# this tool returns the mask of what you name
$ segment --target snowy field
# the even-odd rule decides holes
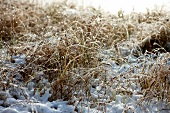
[[[0,77],[0,113],[170,113],[169,96],[169,90],[165,89],[164,93],[160,93],[156,91],[167,87],[170,72],[169,68],[170,64],[170,59],[169,48],[170,41],[168,40],[165,47],[164,52],[152,53],[141,45],[144,43],[143,39],[149,36],[155,36],[152,32],[157,32],[158,36],[162,37],[161,30],[167,31],[163,36],[166,34],[170,38],[169,30],[170,26],[166,23],[170,17],[169,14],[154,14],[160,18],[152,18],[152,12],[148,19],[146,15],[140,18],[139,19],[136,13],[132,14],[128,19],[126,17],[117,17],[118,11],[122,10],[125,14],[129,14],[132,12],[139,12],[139,17],[141,12],[146,12],[147,7],[148,9],[160,11],[162,6],[167,12],[170,8],[170,0],[157,0],[143,1],[131,0],[128,2],[124,0],[115,1],[113,0],[79,0],[75,1],[67,0],[69,1],[85,7],[89,5],[116,14],[116,16],[111,16],[106,14],[100,15],[95,9],[93,13],[89,11],[75,9],[70,6],[65,9],[53,17],[52,13],[49,13],[45,18],[41,18],[39,24],[43,24],[45,26],[43,30],[38,31],[40,26],[36,29],[28,31],[23,35],[16,35],[21,37],[20,41],[14,43],[17,45],[9,45],[5,43],[0,49],[1,55],[0,64],[1,66]],[[74,61],[73,67],[82,64],[77,59],[82,57],[86,52],[89,53],[89,51],[95,54],[89,54],[85,57],[90,58],[87,62],[83,59],[84,65],[89,64],[85,68],[80,66],[76,69],[67,71]],[[61,66],[62,73],[61,73],[61,81],[57,79],[58,80],[53,81],[53,76],[48,78],[48,74],[50,75],[53,71],[58,74],[54,76],[58,76],[59,70],[52,68],[46,68],[47,66],[52,67],[57,61],[57,68]],[[55,86],[57,91],[61,86],[64,90],[61,94],[55,96],[66,97],[68,98],[56,99],[51,98],[53,96],[51,84],[58,82]],[[160,75],[163,74],[166,83],[159,87],[153,79],[158,80],[163,78],[156,77],[153,75]],[[36,20],[31,20],[32,16],[27,16],[32,22],[29,27],[35,26],[35,29],[39,20],[37,18],[39,13],[35,16]],[[56,0],[45,0],[43,1],[39,1],[41,5],[50,4]],[[76,77],[69,81],[69,79],[63,80],[66,74]],[[65,48],[69,48],[65,56],[58,57],[60,54],[59,49],[64,55]],[[66,65],[62,61],[67,57],[71,59]],[[69,91],[69,86],[73,93],[67,95],[67,88]],[[22,20],[22,26],[24,22],[24,28],[26,28],[27,21]],[[142,49],[146,50],[146,53],[141,50],[137,50],[139,45]],[[86,36],[82,40],[78,39],[82,37],[82,34]],[[96,63],[97,67],[89,67],[95,63]],[[73,58],[67,55],[70,55],[78,55]],[[80,85],[74,89],[74,85],[77,86],[77,84],[82,84]],[[79,50],[84,52],[83,54],[79,54]],[[59,19],[53,22],[52,18]],[[78,35],[79,38],[71,39]],[[33,33],[37,30],[39,34]],[[91,26],[86,29],[84,26]],[[90,60],[97,61],[92,63]],[[64,45],[64,48],[58,47]],[[76,80],[83,83],[77,83]],[[90,35],[94,33],[94,37]],[[87,40],[84,42],[80,42],[83,40]],[[28,72],[30,68],[32,72]],[[65,90],[61,85],[65,86]],[[154,92],[150,92],[150,88]],[[100,38],[106,38],[106,40],[102,39]],[[116,37],[117,39],[111,40]],[[147,78],[150,74],[151,77]],[[25,9],[29,9],[27,6]],[[47,19],[49,21],[45,23]],[[21,39],[25,37],[27,39]],[[90,59],[92,57],[96,59]],[[66,67],[63,69],[63,65]],[[86,92],[86,88],[89,90]],[[34,26],[35,21],[37,22]],[[86,35],[86,30],[88,31]]]

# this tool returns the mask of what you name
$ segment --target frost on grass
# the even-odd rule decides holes
[[[0,112],[32,112],[45,113],[49,112],[53,113],[64,112],[139,112],[162,112],[169,109],[169,52],[169,29],[170,25],[169,23],[168,14],[162,11],[154,12],[150,11],[140,14],[134,12],[128,15],[119,16],[106,13],[92,7],[86,7],[85,9],[74,4],[70,4],[66,1],[49,5],[45,7],[39,6],[30,2],[11,0],[2,0],[0,5],[3,12],[0,16],[0,36],[1,40],[0,73]]]

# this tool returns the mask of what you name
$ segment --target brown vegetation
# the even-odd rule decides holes
[[[123,42],[135,38],[137,38],[139,44],[144,54],[147,49],[150,53],[157,48],[163,48],[163,50],[168,51],[167,46],[170,36],[169,28],[170,30],[169,20],[166,19],[167,15],[161,12],[153,14],[149,12],[145,14],[136,14],[136,13],[121,17],[102,12],[93,8],[89,7],[85,9],[78,8],[73,4],[69,4],[65,1],[48,6],[50,7],[43,8],[35,4],[18,0],[2,0],[0,3],[0,10],[2,11],[0,17],[0,27],[1,49],[6,51],[1,56],[1,60],[12,61],[12,56],[19,56],[23,53],[26,57],[26,64],[13,69],[14,68],[9,68],[2,63],[0,83],[3,90],[8,89],[11,84],[2,82],[5,81],[16,83],[15,76],[20,74],[22,77],[22,81],[25,86],[31,81],[37,81],[34,83],[38,84],[42,79],[47,79],[51,83],[50,86],[52,94],[50,101],[57,99],[70,100],[74,97],[82,99],[83,98],[87,98],[92,101],[97,105],[97,101],[90,95],[90,88],[95,86],[94,78],[103,84],[102,88],[109,91],[116,91],[116,93],[120,93],[130,95],[134,93],[125,89],[121,90],[118,89],[121,75],[115,77],[116,85],[114,90],[112,87],[114,80],[112,81],[111,76],[106,71],[106,65],[103,65],[102,60],[103,60],[100,55],[104,49],[112,49],[114,58],[109,57],[108,59],[116,61],[118,65],[126,61],[121,55],[119,48]],[[169,70],[165,65],[160,65],[152,69],[151,76],[146,77],[143,75],[139,80],[142,88],[146,95],[150,95],[149,89],[154,92],[154,97],[160,95],[164,98],[169,94],[168,78]],[[127,76],[130,76],[129,72],[128,75],[124,75],[130,82],[128,83],[135,82],[129,80]],[[38,72],[42,72],[41,77],[38,78]],[[73,14],[68,12],[68,10],[73,10]],[[42,88],[37,85],[37,90]],[[163,88],[165,92],[159,92]],[[107,100],[112,99],[115,97],[111,97]]]
[[[142,50],[142,53],[145,53],[146,50],[150,52],[154,52],[156,48],[157,49],[161,49],[158,51],[162,52],[161,51],[165,52],[169,52],[168,49],[167,45],[169,41],[170,43],[170,33],[169,29],[164,28],[166,27],[161,27],[159,31],[160,32],[144,39],[141,43],[140,46]]]
[[[158,59],[157,63],[152,67],[151,66],[150,73],[148,73],[148,75],[140,77],[139,82],[144,93],[144,97],[148,100],[149,99],[157,98],[159,100],[165,100],[169,102],[170,102],[170,88],[169,86],[170,82],[170,78],[169,73],[170,75],[170,69],[168,65],[166,63],[168,59],[168,55],[169,56],[168,54],[163,60]]]

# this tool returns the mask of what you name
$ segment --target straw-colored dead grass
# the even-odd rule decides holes
[[[169,29],[165,26],[161,26],[158,32],[159,33],[156,33],[151,36],[146,38],[141,42],[140,47],[142,51],[142,53],[145,53],[146,50],[150,52],[159,52],[157,51],[162,52],[160,51],[165,52],[169,52],[168,48],[169,49],[168,45],[169,46],[168,44],[170,40],[170,33]]]
[[[148,36],[152,36],[155,32],[163,37],[161,40],[166,38],[165,44],[168,39],[166,32],[170,27],[166,18],[166,15],[161,13],[141,15],[139,14],[131,14],[127,16],[120,17],[105,13],[90,7],[86,9],[80,9],[74,4],[69,4],[65,1],[51,5],[45,8],[40,7],[34,4],[27,2],[23,2],[15,0],[2,0],[0,4],[3,12],[0,16],[0,23],[1,25],[0,30],[1,34],[0,35],[1,41],[6,43],[8,46],[2,46],[3,49],[7,49],[10,58],[14,55],[19,55],[24,54],[26,57],[26,64],[22,67],[17,68],[19,73],[23,78],[25,85],[29,82],[36,79],[36,72],[43,72],[42,77],[47,79],[51,84],[52,95],[50,101],[57,99],[70,100],[74,97],[82,99],[87,98],[95,104],[97,105],[97,100],[90,95],[90,88],[94,86],[95,82],[92,80],[96,79],[103,83],[102,90],[106,90],[116,91],[116,95],[118,93],[130,95],[134,92],[117,89],[121,80],[116,80],[116,90],[112,88],[114,80],[107,81],[109,75],[107,75],[105,68],[100,62],[104,59],[100,59],[98,53],[105,49],[113,48],[115,52],[115,56],[118,55],[118,58],[113,59],[117,61],[124,58],[119,53],[119,46],[123,40],[124,41],[129,40],[132,36],[136,38],[140,41]],[[148,95],[154,92],[154,96],[162,95],[162,98],[166,98],[166,91],[168,91],[168,84],[167,80],[169,70],[165,70],[166,65],[158,65],[158,67],[153,68],[152,75],[145,78],[140,78],[140,84],[143,90],[147,89],[145,94]],[[6,80],[8,78],[5,74],[11,69],[6,69],[0,81]],[[165,26],[165,32],[162,33],[159,31],[160,25]],[[12,45],[5,42],[17,42]],[[159,92],[160,88],[164,88],[164,92]],[[120,79],[119,77],[115,77],[115,79]],[[159,72],[156,68],[160,68]],[[115,97],[110,97],[108,98],[112,99]],[[128,84],[135,81],[128,82]],[[2,68],[1,72],[4,72]]]
[[[52,7],[47,8],[47,11],[41,9],[36,7],[35,12],[30,13],[30,11],[24,10],[28,17],[30,16],[30,18],[24,18],[25,14],[20,17],[20,15],[16,13],[15,15],[19,15],[18,19],[19,18],[22,24],[26,26],[24,31],[19,32],[15,32],[15,36],[19,34],[24,36],[29,33],[38,35],[40,37],[35,40],[31,40],[26,39],[22,40],[18,44],[12,45],[7,45],[9,46],[8,50],[11,56],[16,55],[26,54],[26,64],[24,67],[18,68],[19,72],[23,77],[23,81],[28,82],[32,79],[36,78],[35,71],[44,71],[44,78],[46,78],[51,82],[53,94],[50,100],[59,99],[70,100],[73,95],[80,90],[78,87],[83,87],[87,89],[83,91],[84,94],[88,92],[90,87],[89,84],[94,75],[99,75],[103,72],[98,66],[99,64],[97,55],[98,51],[106,40],[104,33],[110,31],[111,27],[109,29],[105,24],[105,27],[102,27],[102,23],[98,22],[91,23],[100,17],[95,13],[91,16],[87,16],[83,19],[76,14],[72,16],[70,15],[65,15],[63,8],[65,7],[69,8],[69,6],[63,6],[64,2],[63,4],[57,4]],[[41,21],[43,23],[39,23],[33,20],[36,24],[29,26],[33,19],[43,19],[48,16],[48,26],[45,28],[46,24]],[[57,9],[54,7],[58,7],[58,10],[54,12],[48,10]],[[31,4],[24,2],[24,6],[20,8],[25,8],[23,7]],[[30,38],[34,35],[26,35],[28,36],[23,38]],[[50,36],[46,36],[50,32],[53,34]],[[19,2],[14,3],[16,8]],[[97,30],[100,28],[104,28],[104,30]],[[10,33],[6,36],[12,36]],[[41,31],[34,32],[39,29]],[[23,41],[27,40],[27,44]],[[16,28],[21,26],[17,25]],[[11,27],[10,25],[5,27]],[[42,34],[46,34],[43,37]],[[49,38],[53,37],[52,40]],[[41,18],[42,14],[44,16]],[[57,18],[62,18],[61,20]],[[47,29],[45,32],[44,29]],[[7,38],[3,36],[3,34],[2,37]]]
[[[39,35],[43,32],[44,29],[47,24],[46,24],[47,22],[44,11],[42,8],[35,4],[32,4],[32,3],[28,1],[16,0],[1,0],[0,3],[0,11],[1,9],[0,22],[1,26],[0,27],[0,37],[2,41],[7,41],[11,40],[15,42],[20,39],[20,40],[22,39],[23,41],[25,34],[29,33],[33,33]],[[30,38],[28,37],[27,37],[26,38]],[[25,39],[26,40],[28,39]]]
[[[150,71],[147,76],[141,76],[139,80],[139,82],[143,91],[144,95],[145,98],[147,99],[151,99],[155,98],[159,100],[165,100],[169,102],[170,102],[170,96],[169,98],[170,90],[170,86],[169,88],[170,80],[170,69],[168,64],[167,66],[167,61],[168,59],[167,58],[169,57],[165,56],[168,57],[163,59],[164,60],[160,60],[159,58],[158,63],[154,64],[150,69]]]

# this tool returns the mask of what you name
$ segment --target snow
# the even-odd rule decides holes
[[[19,113],[17,110],[8,108],[6,109],[5,109],[1,112],[4,113]]]
[[[60,100],[61,101],[55,101],[49,102],[48,100],[51,95],[50,91],[49,84],[48,80],[44,79],[42,81],[41,79],[41,84],[43,84],[45,85],[43,89],[39,90],[36,90],[35,86],[36,87],[34,82],[30,81],[27,85],[27,87],[22,87],[21,84],[23,83],[16,84],[10,83],[11,87],[8,89],[10,90],[0,91],[0,113],[28,113],[32,112],[39,113],[74,113],[75,106],[66,104],[69,102]],[[12,56],[13,63],[7,62],[9,63],[5,63],[4,61],[4,65],[14,69],[18,69],[17,68],[19,65],[22,66],[25,64],[25,55],[20,55],[18,56]],[[40,76],[44,74],[41,70],[39,73],[37,71],[37,75],[36,79],[40,79],[42,77]],[[13,77],[18,80],[22,80],[22,79],[19,75],[17,75]],[[5,84],[7,84],[7,82],[2,82]]]
[[[17,100],[13,98],[7,98],[5,102],[2,104],[8,106],[11,106],[7,108],[0,107],[0,112],[3,113],[26,113],[30,112],[43,113],[74,113],[74,111],[75,107],[71,105],[67,105],[67,102],[62,101],[58,101],[48,102],[46,99],[46,97],[49,93],[46,94],[42,96],[45,96],[45,98],[41,97],[39,97],[39,100],[43,100],[41,102],[36,100],[36,102],[35,102],[32,100],[31,99],[27,101],[28,100],[21,100],[17,99]]]
[[[67,101],[58,100],[50,102],[48,100],[51,95],[47,84],[42,90],[35,90],[35,85],[33,82],[29,82],[27,86],[29,86],[21,89],[16,85],[5,91],[0,91],[0,98],[4,100],[0,100],[0,112],[3,113],[27,113],[31,112],[42,113],[73,113],[77,112],[75,110],[76,106],[79,110],[79,112],[81,111],[84,113],[92,113],[90,112],[98,113],[103,112],[99,111],[105,107],[99,106],[96,108],[82,107],[78,104],[75,106],[73,105],[69,105]],[[106,104],[105,109],[107,113],[119,113],[126,112],[143,113],[148,112],[157,113],[160,109],[162,113],[167,112],[167,110],[161,110],[166,107],[164,102],[155,102],[149,104],[151,105],[147,105],[147,103],[143,102],[143,107],[137,105],[138,101],[144,96],[137,93],[140,89],[136,84],[132,83],[131,84],[131,89],[127,89],[133,92],[133,95],[126,99],[121,95],[119,94],[115,95],[115,100],[113,100],[110,103]],[[133,59],[133,62],[120,65],[116,65],[115,62],[105,61],[106,62],[110,63],[111,66],[106,67],[109,69],[108,74],[111,70],[115,71],[111,73],[117,73],[117,75],[126,74],[130,71],[134,64],[136,65],[140,65],[140,64],[137,57],[133,57],[130,53],[129,57],[127,57],[128,61]],[[105,90],[102,86],[103,82],[99,82],[96,78],[96,86],[92,87],[90,92],[93,98],[99,99],[97,98],[102,98],[104,94],[105,96],[106,98]],[[156,61],[150,59],[152,59],[152,57],[148,57],[149,65],[154,62]],[[48,80],[43,79],[41,83],[48,84]],[[124,84],[120,83],[120,90],[124,91],[123,90]],[[104,102],[108,100],[102,99],[97,101],[99,101]],[[120,81],[124,82],[124,79],[120,79]],[[131,78],[131,81],[136,80],[133,78]],[[140,72],[139,68],[136,72]],[[38,74],[43,74],[43,71]],[[19,58],[14,56],[13,58]],[[139,61],[143,63],[143,60]],[[112,75],[113,77],[116,76],[116,75]],[[108,92],[107,94],[109,94],[109,90]],[[162,55],[163,56],[166,54]],[[19,63],[21,62],[16,62]]]
[[[49,85],[49,81],[44,78],[41,82],[43,89],[36,89],[35,83],[31,81],[28,82],[27,87],[23,87],[18,85],[11,84],[10,90],[0,91],[0,113],[75,113],[78,107],[78,112],[87,113],[102,113],[101,109],[105,109],[105,112],[110,113],[120,113],[124,112],[133,113],[131,112],[138,113],[143,113],[148,112],[155,113],[159,112],[163,113],[170,112],[167,110],[161,110],[167,107],[165,102],[160,102],[156,100],[151,103],[148,106],[146,101],[140,103],[137,102],[144,96],[137,93],[140,91],[140,87],[136,84],[132,82],[130,85],[131,87],[127,90],[134,93],[126,99],[125,99],[123,95],[119,94],[115,94],[111,91],[103,88],[103,83],[97,79],[93,80],[95,81],[94,87],[91,87],[90,90],[91,96],[96,99],[102,98],[100,101],[106,104],[105,106],[98,106],[93,108],[89,108],[90,104],[86,106],[81,106],[78,101],[73,105],[69,105],[67,101],[57,100],[50,102],[49,99],[51,96]],[[99,56],[103,58],[102,64],[106,65],[107,74],[111,76],[108,77],[113,78],[125,74],[131,81],[135,81],[135,78],[129,78],[134,74],[138,75],[136,74],[142,72],[143,63],[146,67],[145,73],[149,72],[149,65],[156,63],[154,59],[155,56],[146,56],[136,57],[132,55],[128,48],[124,47],[120,48],[121,53],[125,56],[127,61],[123,64],[117,65],[116,62],[110,59],[111,55],[111,49],[105,50]],[[4,62],[5,66],[15,69],[19,66],[24,66],[26,62],[24,54],[17,56],[12,56],[13,63],[8,62]],[[121,81],[119,90],[123,91],[126,86],[123,82],[126,82],[126,77],[117,79]],[[107,103],[107,99],[104,98],[108,97],[109,99],[109,95],[115,95],[115,98],[109,103]],[[41,71],[37,73],[37,79],[41,79],[41,75],[45,74]],[[116,82],[110,85],[114,91],[115,90],[115,86]],[[17,80],[23,80],[18,74],[16,77]],[[73,10],[67,11],[71,14],[77,12]],[[51,32],[47,32],[46,36],[51,36]],[[161,55],[156,57],[162,57],[167,54],[159,54]],[[170,63],[170,59],[167,62],[168,66]],[[137,104],[143,104],[143,107],[142,107]],[[132,67],[140,67],[134,69]],[[3,84],[7,84],[6,80]],[[48,40],[53,40],[52,37]],[[105,90],[107,92],[105,95]],[[144,60],[147,59],[147,62]]]

